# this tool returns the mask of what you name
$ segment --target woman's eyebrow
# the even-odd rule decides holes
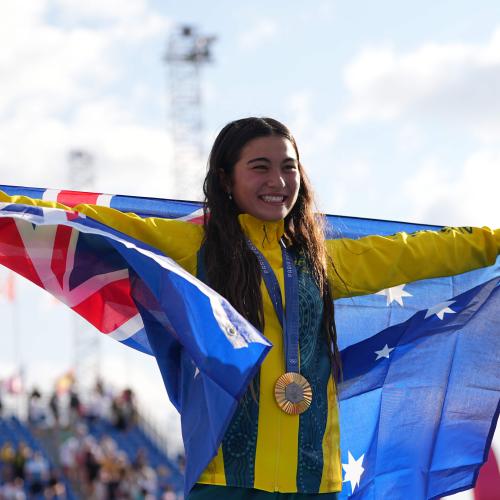
[[[270,163],[272,162],[267,158],[265,157],[258,157],[260,158],[255,158],[251,160],[250,160],[246,163],[249,164],[256,162],[260,162],[264,161]]]
[[[256,162],[260,162],[265,161],[263,162],[271,163],[271,160],[265,157],[258,157],[260,158],[255,158],[253,159],[248,161],[247,164],[255,163]],[[287,157],[281,162],[284,163],[291,162],[295,162],[295,164],[298,160],[295,158],[291,157]]]

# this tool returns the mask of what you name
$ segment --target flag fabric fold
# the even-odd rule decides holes
[[[336,300],[335,305],[337,330],[344,360],[344,382],[340,391],[341,441],[344,486],[341,498],[432,498],[472,486],[487,452],[498,410],[499,327],[498,323],[500,260],[493,266],[456,276],[402,284],[367,296]],[[75,212],[4,204],[0,205],[0,263],[40,285],[94,325],[100,331],[129,346],[155,356],[170,398],[182,415],[183,438],[187,455],[186,490],[192,486],[218,447],[239,398],[271,346],[228,303],[165,256],[147,246]],[[194,223],[203,222],[200,203],[0,185],[0,189],[8,194],[57,201],[70,207],[83,203],[96,203],[139,215],[182,219]],[[372,234],[389,235],[401,231],[440,230],[435,226],[327,215],[327,238],[356,238]]]
[[[485,462],[498,417],[500,386],[500,278],[496,278],[432,308],[417,313],[408,320],[343,350],[344,379],[340,387],[341,445],[346,485],[340,498],[367,499],[392,498],[430,499],[470,488],[474,483],[481,465]]]

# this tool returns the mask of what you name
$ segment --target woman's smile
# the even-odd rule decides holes
[[[276,204],[280,204],[284,202],[287,197],[283,195],[262,195],[258,197],[264,201],[264,202],[269,203]]]

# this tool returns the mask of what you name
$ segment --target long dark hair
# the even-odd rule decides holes
[[[324,239],[324,217],[316,214],[313,194],[310,182],[300,162],[299,154],[296,142],[288,128],[275,119],[250,117],[231,122],[222,129],[215,140],[209,157],[207,174],[204,183],[205,271],[209,285],[226,298],[232,305],[257,328],[262,331],[264,327],[264,319],[262,298],[260,290],[261,272],[256,258],[247,245],[245,236],[238,222],[238,208],[229,196],[223,182],[223,178],[230,179],[243,147],[257,137],[278,136],[288,139],[295,149],[301,180],[297,201],[285,219],[285,237],[286,243],[302,254],[307,261],[323,298],[324,306],[323,320],[334,376],[338,379],[341,366],[337,343],[332,295],[327,278],[327,258]]]

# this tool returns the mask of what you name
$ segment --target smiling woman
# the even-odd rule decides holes
[[[204,253],[207,279],[210,285],[231,301],[234,307],[254,324],[262,328],[264,316],[260,288],[260,268],[255,252],[248,246],[249,234],[241,226],[256,226],[251,230],[264,234],[267,241],[259,241],[257,246],[260,250],[263,244],[272,244],[271,234],[278,241],[282,238],[309,257],[310,268],[322,292],[326,293],[325,254],[322,220],[316,216],[311,186],[300,160],[299,151],[293,135],[282,123],[270,118],[244,118],[230,123],[222,129],[215,141],[210,155],[208,171],[204,182],[205,204],[205,234]],[[335,346],[335,335],[332,330],[331,338]],[[245,293],[241,292],[244,283]]]
[[[332,295],[327,272],[327,254],[321,217],[316,216],[311,186],[300,160],[298,147],[290,131],[282,123],[270,118],[246,118],[229,123],[216,138],[210,155],[209,168],[204,184],[205,200],[205,234],[201,264],[206,282],[225,297],[272,342],[274,346],[238,407],[215,458],[208,466],[191,493],[189,498],[249,498],[290,493],[325,494],[333,499],[341,488],[340,465],[337,452],[323,454],[323,437],[338,450],[338,432],[334,380],[340,368],[333,314]],[[231,487],[221,491],[220,486]]]
[[[285,498],[289,493],[291,498],[334,498],[343,485],[339,457],[339,430],[335,386],[341,369],[334,318],[333,297],[371,293],[394,285],[429,277],[452,274],[493,262],[499,250],[499,234],[475,229],[471,238],[458,231],[452,236],[433,232],[419,234],[411,239],[402,234],[392,238],[368,237],[356,241],[340,240],[325,241],[323,218],[315,213],[312,189],[301,161],[297,144],[288,128],[272,118],[246,118],[226,124],[215,140],[204,185],[205,199],[204,240],[198,266],[198,275],[225,297],[272,342],[273,348],[262,364],[260,372],[239,404],[216,456],[201,475],[189,496],[190,500],[217,498]],[[469,257],[453,257],[459,246]],[[475,258],[470,251],[477,245],[479,252]],[[491,242],[495,249],[487,258]]]

